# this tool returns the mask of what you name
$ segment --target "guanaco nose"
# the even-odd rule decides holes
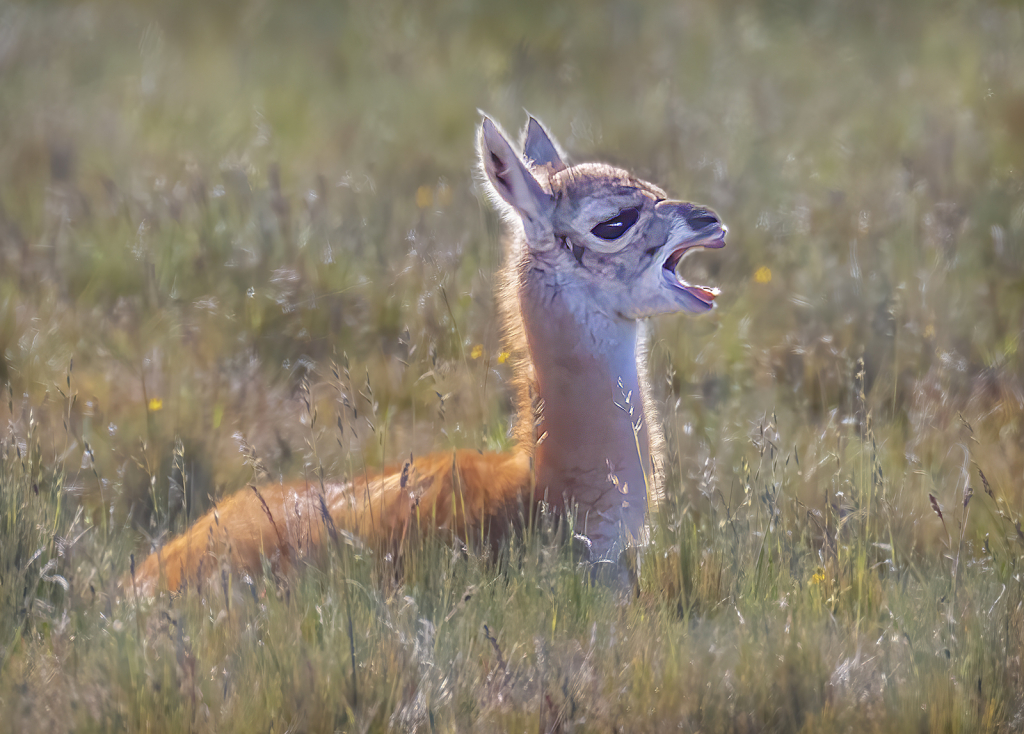
[[[721,221],[713,211],[704,207],[695,205],[688,202],[666,200],[657,202],[656,210],[669,218],[680,217],[684,219],[693,233],[698,233],[713,226],[721,226]]]
[[[688,225],[695,232],[699,232],[711,226],[721,224],[720,220],[715,213],[707,209],[699,207],[695,207],[684,215]]]

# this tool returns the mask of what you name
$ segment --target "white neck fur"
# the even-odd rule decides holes
[[[592,556],[596,559],[617,557],[624,540],[641,538],[645,527],[650,477],[650,447],[637,364],[639,323],[596,309],[594,294],[576,292],[581,287],[558,277],[556,270],[545,268],[542,261],[533,257],[523,276],[520,298],[525,333],[529,345],[536,387],[543,401],[535,457],[537,497],[561,508],[567,496],[577,504],[577,525],[592,543]]]

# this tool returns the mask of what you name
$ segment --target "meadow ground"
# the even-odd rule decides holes
[[[2,3],[0,11],[0,731],[949,731],[1024,730],[1024,438],[1024,14],[1016,2],[631,2],[119,3]],[[510,403],[490,286],[501,255],[498,224],[472,178],[478,107],[513,129],[525,122],[524,107],[544,120],[575,160],[608,160],[719,212],[730,228],[729,247],[686,264],[688,279],[723,287],[713,315],[654,322],[651,364],[667,437],[669,478],[635,599],[590,584],[555,531],[540,526],[486,559],[437,537],[413,541],[400,558],[379,557],[344,537],[302,572],[229,579],[172,599],[140,600],[116,587],[131,563],[233,489],[272,477],[338,478],[431,450],[507,447]]]

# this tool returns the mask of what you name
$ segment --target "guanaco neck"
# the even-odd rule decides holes
[[[598,294],[589,293],[580,284],[557,276],[557,269],[546,267],[543,261],[532,258],[521,271],[520,307],[533,370],[534,385],[542,401],[534,453],[536,484],[535,497],[563,509],[567,499],[576,504],[577,526],[592,541],[592,559],[616,559],[625,539],[642,537],[647,513],[650,447],[637,362],[639,329],[637,322],[600,310]]]

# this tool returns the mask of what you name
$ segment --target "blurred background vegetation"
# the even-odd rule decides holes
[[[329,360],[350,359],[357,394],[369,373],[377,432],[364,425],[344,442],[379,462],[452,444],[481,447],[504,441],[509,409],[490,285],[501,255],[496,225],[474,182],[474,130],[481,108],[515,130],[529,111],[543,119],[576,160],[609,160],[720,212],[731,229],[729,249],[693,263],[688,277],[723,287],[719,311],[704,320],[671,319],[655,325],[654,361],[674,366],[673,382],[655,386],[679,424],[674,454],[687,472],[704,445],[728,491],[749,433],[771,413],[802,460],[809,489],[827,452],[842,455],[842,426],[868,408],[893,474],[906,476],[908,505],[925,512],[927,491],[945,499],[959,476],[962,417],[974,427],[992,480],[1017,493],[1024,477],[1021,449],[1024,300],[1024,54],[1019,8],[1012,4],[942,3],[775,3],[302,3],[47,3],[5,6],[0,24],[0,380],[12,388],[8,430],[34,416],[50,433],[47,460],[85,456],[76,487],[122,514],[166,493],[174,441],[184,442],[198,502],[245,482],[236,433],[244,435],[277,477],[302,471],[305,436],[295,395],[302,376],[323,382]],[[69,439],[65,439],[59,390],[73,359]],[[866,406],[858,404],[857,359],[863,358]]]
[[[959,511],[971,553],[1016,542],[1024,482],[1024,18],[1017,2],[773,0],[602,2],[113,2],[0,4],[0,365],[2,448],[12,467],[0,483],[55,491],[46,518],[104,530],[88,562],[106,557],[105,584],[125,571],[128,551],[142,553],[221,496],[252,480],[324,473],[331,477],[448,447],[507,447],[510,407],[491,286],[501,258],[500,229],[475,182],[474,135],[482,109],[513,131],[532,113],[544,121],[575,161],[601,160],[625,166],[675,195],[713,207],[730,227],[728,248],[687,262],[687,279],[723,288],[717,311],[701,319],[670,318],[653,324],[654,389],[667,424],[672,502],[696,515],[732,511],[760,492],[766,509],[791,517],[885,517],[888,561],[952,555],[951,512]],[[785,461],[784,479],[765,481],[764,451]],[[969,486],[986,504],[966,521],[963,509]]]
[[[1024,65],[1020,9],[1011,3],[822,3],[777,1],[721,3],[226,3],[46,3],[4,6],[0,25],[0,381],[9,385],[8,432],[34,416],[48,436],[46,461],[84,457],[73,483],[90,501],[145,520],[155,497],[165,503],[175,441],[185,445],[197,505],[246,481],[236,434],[246,437],[274,476],[297,474],[307,460],[296,392],[303,376],[324,383],[330,360],[349,359],[356,389],[347,397],[365,416],[326,459],[336,475],[349,448],[377,463],[452,444],[481,447],[504,443],[509,417],[490,282],[501,255],[496,224],[474,183],[474,130],[481,108],[516,129],[529,111],[543,119],[576,160],[609,160],[720,212],[731,229],[729,249],[690,264],[689,278],[721,285],[720,308],[708,319],[657,322],[654,345],[660,397],[668,401],[675,463],[686,476],[702,453],[716,461],[718,485],[734,490],[747,437],[770,415],[802,460],[808,502],[824,502],[815,469],[843,453],[843,426],[872,410],[878,443],[911,511],[928,513],[927,492],[945,500],[958,490],[965,420],[971,424],[990,479],[1018,495],[1024,474],[1021,446],[1024,303]],[[74,404],[66,437],[60,393],[73,359]]]

